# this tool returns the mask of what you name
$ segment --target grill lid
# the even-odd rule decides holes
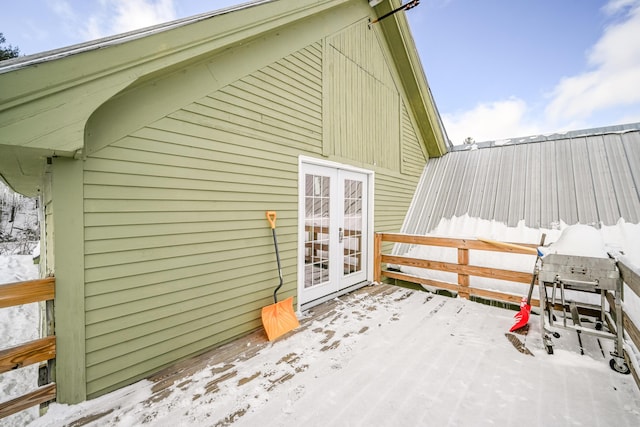
[[[600,289],[615,290],[620,276],[619,272],[616,266],[615,260],[608,258],[600,258],[558,254],[548,254],[542,258],[542,262],[539,274],[539,280],[545,282],[554,282],[558,280],[578,288],[591,287],[594,289]]]

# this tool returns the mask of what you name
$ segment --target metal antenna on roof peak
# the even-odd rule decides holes
[[[405,11],[415,7],[419,5],[420,1],[421,0],[413,0],[393,10],[374,20],[370,22],[370,24],[374,24],[381,21],[386,18],[400,11],[405,10]]]

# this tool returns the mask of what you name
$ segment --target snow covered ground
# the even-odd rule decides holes
[[[0,180],[0,255],[18,255],[31,254],[34,249],[38,246],[39,228],[37,203],[36,199],[26,197],[14,192]]]
[[[198,425],[281,426],[370,425],[533,426],[601,425],[640,426],[640,394],[631,376],[614,373],[608,365],[612,342],[603,339],[604,357],[594,337],[583,337],[587,354],[580,356],[576,335],[564,331],[553,356],[547,355],[541,342],[537,315],[532,317],[528,336],[504,335],[513,322],[513,312],[458,299],[401,289],[381,293],[371,292],[368,288],[335,302],[330,317],[315,317],[306,313],[299,331],[273,343],[262,343],[255,356],[207,366],[169,388],[166,395],[158,395],[151,380],[142,381],[94,400],[75,405],[53,404],[45,417],[38,418],[37,406],[0,421],[1,426],[61,426],[100,413],[93,422],[86,418],[87,425],[137,426],[142,424],[165,426]],[[521,226],[511,230],[503,224],[464,217],[443,221],[433,234],[454,237],[483,237],[496,240],[533,243],[539,241],[540,231]],[[1,349],[38,337],[38,305],[31,304],[0,310]],[[640,272],[640,225],[621,223],[598,231],[609,248]],[[30,256],[0,256],[0,284],[38,278],[38,269]],[[0,402],[36,388],[37,367],[32,367],[0,375]],[[531,272],[535,257],[485,253],[471,253],[470,264]],[[640,301],[625,294],[625,310],[640,318]],[[445,248],[438,254],[428,253],[427,258],[456,262],[457,254]],[[473,279],[471,285],[504,291],[510,285]],[[556,241],[566,226],[561,224],[557,229],[547,230],[547,243]]]
[[[612,372],[593,337],[583,337],[587,355],[580,356],[576,337],[569,333],[558,340],[555,354],[550,356],[543,350],[536,315],[530,322],[531,328],[527,336],[504,335],[512,323],[512,312],[467,301],[401,289],[375,293],[372,287],[333,302],[335,308],[326,316],[313,317],[313,313],[305,314],[299,331],[273,343],[264,342],[254,356],[206,366],[168,389],[168,395],[160,396],[152,391],[155,383],[145,380],[96,399],[76,405],[53,404],[45,416],[38,419],[35,407],[2,421],[2,425],[62,426],[94,414],[105,414],[86,425],[138,426],[142,424],[164,426],[233,424],[238,426],[413,425],[452,425],[463,426],[504,425],[527,426],[602,425],[640,426],[640,395],[631,377]],[[30,257],[0,257],[3,282],[32,279],[36,273]],[[30,317],[23,305],[22,310],[0,319],[22,336],[35,338],[38,330],[20,331]],[[517,352],[515,340],[522,341],[532,355]],[[606,353],[613,348],[610,341],[602,340]],[[13,382],[35,382],[35,378]],[[3,395],[11,388],[3,385]],[[213,389],[208,385],[217,380]]]
[[[39,310],[37,302],[8,308],[0,308],[0,349],[4,349],[39,338]],[[18,370],[0,374],[0,403],[32,391],[37,388],[37,364]],[[31,255],[11,255],[7,256],[0,256],[0,284],[37,279],[38,275],[38,266],[34,264]],[[38,417],[38,406],[29,409],[0,420],[0,426],[22,426],[27,424]]]
[[[167,390],[156,390],[152,381],[145,380],[96,399],[76,405],[53,404],[47,414],[33,423],[34,427],[67,425],[80,419],[92,426],[198,426],[202,425],[273,426],[537,426],[597,425],[640,426],[640,394],[631,376],[612,372],[593,337],[583,337],[587,354],[580,356],[574,333],[559,338],[555,355],[547,355],[542,346],[536,316],[532,316],[531,328],[527,336],[505,334],[512,322],[513,312],[468,301],[378,284],[326,304],[334,304],[330,311],[301,319],[301,329],[272,343],[248,341],[234,359],[207,365],[176,381]],[[612,348],[611,341],[602,340],[606,351]]]

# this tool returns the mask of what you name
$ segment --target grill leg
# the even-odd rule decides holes
[[[616,330],[616,347],[614,353],[610,354],[614,357],[610,360],[610,367],[617,372],[624,374],[629,374],[630,370],[624,359],[623,338],[622,309],[621,303],[622,281],[619,281],[614,297]]]
[[[550,323],[551,321],[551,311],[550,313],[546,292],[546,286],[545,282],[539,282],[540,306],[541,310],[540,317],[541,332],[543,343],[548,354],[553,354],[553,344],[549,335],[548,334],[549,330],[545,327],[545,320],[548,310],[549,314]]]

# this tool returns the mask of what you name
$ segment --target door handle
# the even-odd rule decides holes
[[[342,243],[343,242],[344,234],[343,229],[341,228],[339,228],[339,243]]]

